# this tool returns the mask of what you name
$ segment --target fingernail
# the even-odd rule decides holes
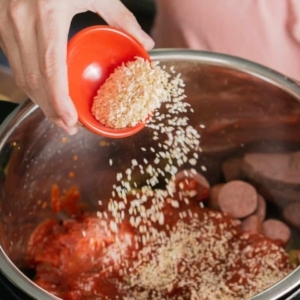
[[[63,122],[66,126],[71,128],[72,127],[76,126],[77,122],[77,119],[72,116],[68,114],[65,114],[61,116]]]
[[[76,127],[69,127],[65,128],[65,130],[68,134],[69,135],[71,136],[77,134],[78,130],[78,127],[74,126]]]
[[[143,43],[146,50],[150,50],[154,48],[155,43],[151,37],[143,31],[142,33]]]
[[[75,135],[78,131],[78,126],[68,127],[63,124],[60,124],[59,127],[66,133],[70,136]]]

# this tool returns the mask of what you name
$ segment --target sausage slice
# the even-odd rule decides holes
[[[241,173],[242,159],[238,158],[234,158],[232,159],[226,160],[222,165],[222,169],[224,177],[227,183],[228,182],[233,180],[237,180],[241,179]]]
[[[220,210],[220,207],[218,202],[220,191],[225,184],[221,183],[216,185],[215,185],[211,188],[209,198],[209,208],[216,210]]]
[[[186,197],[195,199],[195,200],[199,201],[203,201],[207,199],[209,195],[210,185],[206,178],[202,175],[194,170],[182,170],[176,174],[175,178],[176,190],[180,192],[180,193],[184,193]]]
[[[284,209],[283,216],[286,221],[292,226],[300,230],[300,203],[291,203]]]
[[[266,202],[264,198],[259,194],[258,195],[258,202],[256,211],[253,213],[258,216],[259,219],[262,223],[265,219],[266,215]]]
[[[300,152],[292,152],[288,153],[278,154],[254,153],[246,154],[243,159],[242,170],[247,176],[255,182],[261,183],[262,181],[268,185],[272,185],[276,184],[282,188],[296,188],[300,186],[300,178],[299,174],[300,170]]]
[[[255,188],[251,185],[243,181],[236,180],[225,184],[222,188],[219,194],[218,201],[221,211],[230,214],[234,218],[244,218],[250,215],[257,209],[258,197]]]
[[[263,222],[263,228],[265,236],[273,240],[278,242],[282,246],[286,246],[289,241],[291,236],[291,232],[289,227],[286,224],[279,220],[275,219],[269,219]]]
[[[244,232],[253,232],[262,234],[264,233],[263,228],[263,226],[262,222],[258,216],[259,215],[254,214],[250,216],[243,220],[241,225]]]

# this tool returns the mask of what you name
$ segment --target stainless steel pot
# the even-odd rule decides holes
[[[91,209],[95,209],[99,198],[104,198],[109,195],[118,169],[125,168],[128,162],[139,154],[138,149],[145,144],[151,144],[150,133],[147,129],[132,137],[121,140],[110,140],[95,135],[81,128],[77,136],[65,137],[63,133],[47,121],[36,105],[28,101],[13,112],[0,128],[0,167],[1,173],[0,218],[0,267],[3,273],[15,284],[35,299],[58,299],[36,286],[22,271],[27,241],[34,227],[51,214],[49,203],[51,186],[57,182],[61,188],[67,188],[71,185],[77,185],[82,193],[82,199],[89,203]],[[300,150],[300,87],[295,81],[262,66],[240,59],[223,55],[189,50],[158,50],[151,53],[152,59],[160,61],[168,66],[174,65],[177,71],[181,72],[186,83],[188,99],[196,113],[190,117],[191,123],[200,131],[202,151],[198,167],[205,166],[206,170],[204,174],[213,185],[221,179],[220,167],[223,160],[227,157],[251,151],[258,151],[270,153],[293,150]],[[300,267],[289,276],[274,286],[252,298],[263,300],[278,299],[295,289],[300,283]],[[114,171],[109,167],[108,160],[115,156]],[[300,242],[300,237],[295,233],[295,245]],[[75,176],[68,176],[71,171]]]

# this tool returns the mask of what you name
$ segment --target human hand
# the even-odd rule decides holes
[[[75,107],[69,96],[66,57],[69,27],[74,15],[88,10],[98,14],[110,25],[124,30],[133,36],[149,51],[154,45],[152,39],[143,31],[134,17],[119,0],[0,0],[0,45],[8,59],[17,85],[36,103],[40,106],[47,118],[71,135],[76,133],[78,117]]]

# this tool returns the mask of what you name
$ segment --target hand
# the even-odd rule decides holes
[[[108,24],[125,30],[133,36],[148,50],[152,48],[154,44],[150,37],[144,33],[134,17],[119,0],[0,0],[0,44],[9,61],[17,85],[36,103],[41,107],[47,118],[71,135],[77,133],[77,123],[78,119],[76,110],[69,96],[66,59],[68,35],[70,24],[74,15],[88,10],[99,14]]]

